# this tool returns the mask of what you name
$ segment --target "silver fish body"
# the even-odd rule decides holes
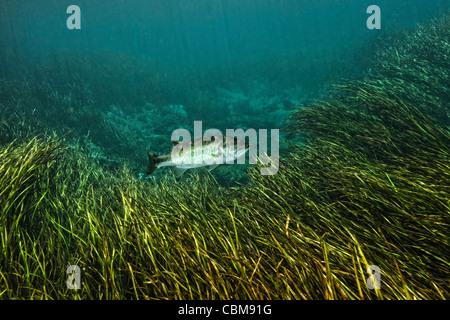
[[[207,136],[205,137],[189,141],[174,142],[173,148],[170,154],[159,156],[149,152],[149,164],[147,170],[147,174],[151,174],[158,168],[167,166],[172,167],[176,177],[180,177],[186,170],[201,167],[208,167],[209,171],[221,164],[233,164],[237,159],[239,164],[241,160],[250,147],[249,143],[239,140],[235,137],[225,136]]]

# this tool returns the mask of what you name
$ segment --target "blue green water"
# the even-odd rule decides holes
[[[418,23],[426,21],[448,9],[450,4],[446,0],[426,1],[389,1],[385,0],[371,1],[352,0],[344,1],[320,0],[260,0],[256,1],[228,0],[203,0],[183,1],[179,0],[95,1],[19,1],[4,0],[0,5],[2,49],[16,53],[35,54],[57,54],[62,50],[75,50],[89,54],[89,50],[124,51],[134,54],[145,54],[162,63],[171,64],[179,68],[217,64],[230,64],[237,60],[256,59],[279,54],[292,50],[307,50],[316,51],[334,49],[329,54],[338,58],[342,50],[371,42],[377,33],[366,28],[366,10],[369,5],[378,5],[382,12],[382,30],[387,32],[402,28],[412,28]],[[66,25],[66,8],[73,3],[81,8],[81,30],[67,30]]]
[[[83,141],[94,157],[112,162],[125,160],[139,172],[145,171],[147,151],[166,153],[170,150],[170,135],[177,127],[192,130],[193,121],[203,121],[203,128],[281,129],[294,108],[302,103],[322,98],[329,85],[345,80],[360,79],[372,65],[378,49],[399,33],[413,29],[448,11],[449,1],[356,1],[244,0],[90,1],[21,1],[3,0],[0,5],[0,79],[19,82],[14,98],[5,93],[0,101],[4,109],[3,122],[15,121],[5,107],[15,101],[22,101],[23,127],[39,132],[54,130],[60,134],[70,131],[73,138]],[[366,11],[370,5],[377,5],[381,11],[380,29],[369,29],[366,22],[370,15]],[[66,24],[72,13],[65,12],[71,4],[80,8],[80,29],[69,29]],[[2,143],[16,138],[17,132],[2,128]]]

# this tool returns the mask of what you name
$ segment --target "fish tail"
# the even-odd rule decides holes
[[[158,167],[157,166],[158,160],[158,156],[152,153],[148,152],[149,162],[149,164],[147,168],[146,174],[149,175],[153,173]]]

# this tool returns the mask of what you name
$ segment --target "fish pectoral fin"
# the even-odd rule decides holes
[[[175,167],[173,167],[173,172],[176,178],[178,178],[182,176],[183,174],[187,169],[183,168]]]
[[[209,165],[207,168],[207,170],[211,171],[216,168],[219,164],[211,164],[213,165]]]

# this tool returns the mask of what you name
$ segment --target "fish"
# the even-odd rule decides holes
[[[242,159],[250,147],[249,143],[232,136],[206,136],[194,140],[180,141],[173,141],[172,153],[164,155],[157,155],[148,151],[148,156],[149,162],[146,173],[150,175],[157,169],[163,167],[171,167],[176,178],[181,177],[186,170],[195,168],[206,167],[210,171],[222,164],[232,164],[236,159],[239,163],[243,163]]]

